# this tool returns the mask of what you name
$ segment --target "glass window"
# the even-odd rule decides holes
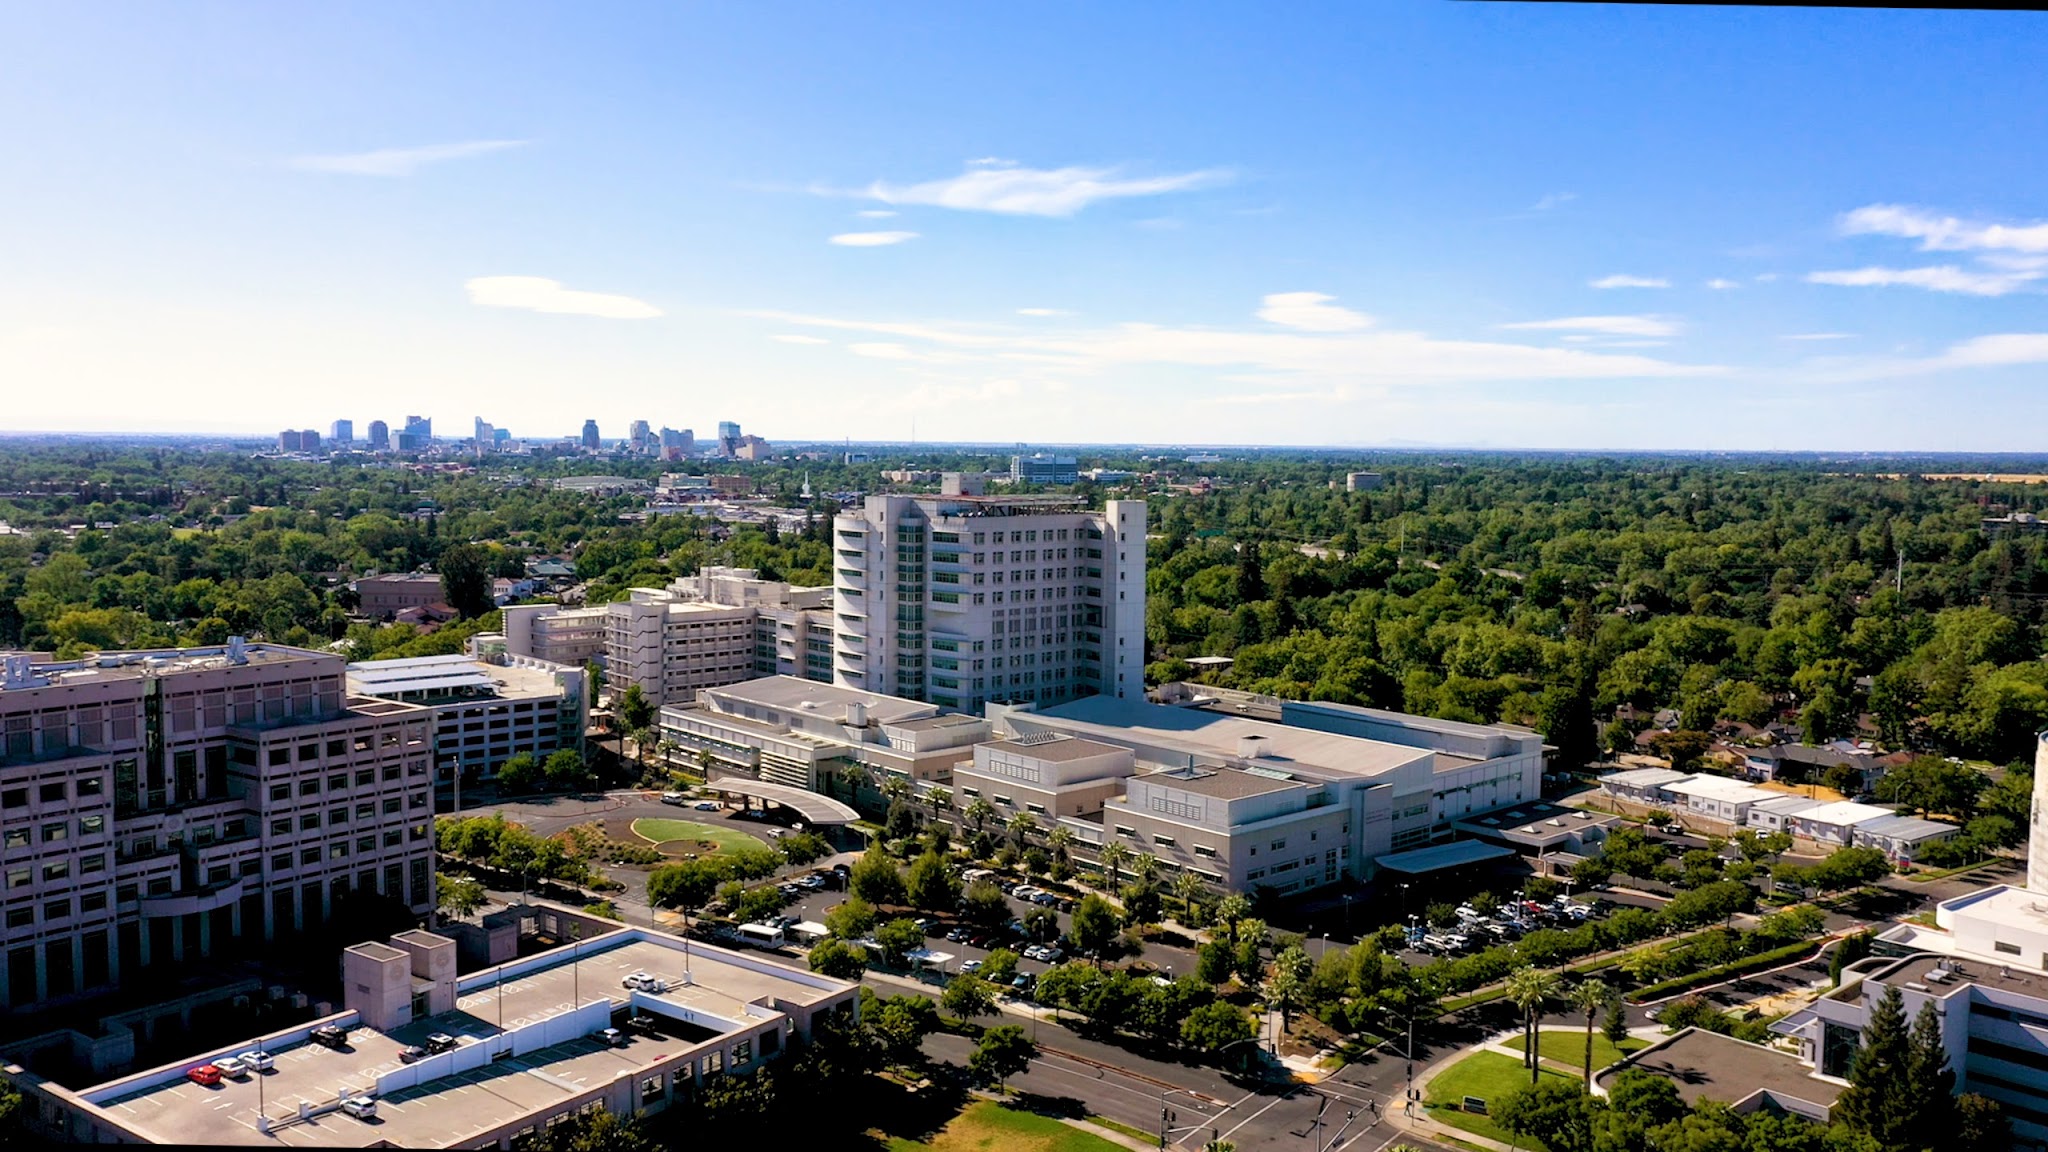
[[[271,801],[289,801],[291,794],[290,784],[273,784],[269,790],[269,796]]]
[[[45,803],[55,803],[64,801],[67,797],[67,788],[65,783],[60,781],[41,784],[39,791],[39,799]]]
[[[272,747],[267,752],[267,762],[269,766],[282,766],[290,763],[290,749],[283,747]]]
[[[79,824],[81,835],[91,835],[101,833],[104,829],[105,816],[96,814],[86,816],[81,818]]]
[[[65,841],[68,837],[69,828],[67,824],[61,822],[45,824],[42,829],[42,840],[46,843]]]

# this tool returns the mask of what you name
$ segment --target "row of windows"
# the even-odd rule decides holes
[[[95,775],[68,782],[61,780],[43,782],[36,787],[37,800],[43,804],[63,804],[69,799],[74,789],[77,798],[86,799],[103,795],[105,790],[105,778]],[[0,790],[0,810],[14,810],[29,807],[30,789],[25,786]]]
[[[66,841],[69,837],[71,825],[69,821],[44,822],[41,826],[41,842],[46,843],[58,843]],[[26,825],[7,828],[3,836],[5,849],[27,848],[31,843],[31,831]],[[95,814],[81,817],[77,821],[78,833],[81,837],[102,834],[105,830],[105,815]]]

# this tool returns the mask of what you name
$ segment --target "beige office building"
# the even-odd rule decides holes
[[[335,898],[355,888],[381,892],[423,915],[432,908],[431,713],[408,704],[348,697],[339,656],[236,639],[219,648],[107,653],[75,661],[40,663],[15,655],[0,666],[0,830],[4,830],[4,967],[0,967],[0,1002],[18,1008],[142,979],[156,966],[243,947],[325,922]]]

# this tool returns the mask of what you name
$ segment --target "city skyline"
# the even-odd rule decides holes
[[[800,6],[770,12],[637,8],[597,14],[467,8],[283,13],[228,3],[209,21],[85,6],[13,12],[0,56],[0,119],[19,146],[0,158],[0,374],[10,380],[9,430],[268,433],[393,412],[572,436],[597,390],[607,426],[736,420],[779,441],[857,440],[1468,445],[1539,449],[2025,450],[2043,404],[2035,381],[2048,358],[2048,209],[2037,196],[2048,82],[2033,65],[2048,36],[2034,14],[1476,5],[1187,14],[1054,8],[940,21]]]

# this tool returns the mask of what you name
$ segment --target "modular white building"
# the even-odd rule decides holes
[[[359,662],[347,665],[349,690],[356,695],[420,705],[434,714],[436,785],[453,785],[458,772],[468,779],[490,779],[503,762],[522,752],[542,761],[559,749],[584,750],[585,669],[508,654],[491,660],[455,655]]]

